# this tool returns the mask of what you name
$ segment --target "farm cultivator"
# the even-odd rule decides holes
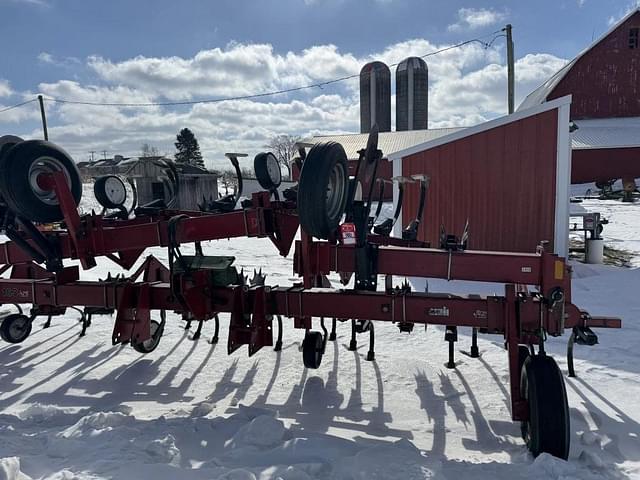
[[[115,313],[113,344],[130,343],[138,352],[149,353],[159,344],[167,319],[165,311],[178,312],[186,322],[198,321],[197,337],[204,321],[215,320],[214,342],[218,340],[219,313],[229,313],[228,354],[247,344],[250,356],[266,346],[282,347],[282,317],[292,318],[294,327],[305,331],[302,352],[304,367],[319,368],[327,341],[335,340],[337,321],[351,322],[351,349],[356,350],[358,333],[369,334],[368,360],[374,360],[374,321],[394,322],[401,332],[411,332],[416,324],[444,325],[449,349],[448,368],[455,368],[454,347],[458,327],[472,327],[471,357],[478,357],[477,333],[503,335],[509,361],[512,420],[521,421],[524,440],[534,455],[545,452],[567,459],[569,446],[569,414],[563,376],[554,360],[544,352],[547,336],[558,336],[571,329],[568,356],[571,361],[573,343],[592,345],[598,340],[591,327],[621,327],[620,319],[591,316],[571,303],[571,271],[565,260],[540,248],[532,254],[467,251],[468,229],[458,238],[443,231],[436,249],[417,239],[429,178],[398,179],[400,194],[411,182],[420,185],[421,205],[410,225],[397,237],[389,236],[401,206],[391,220],[379,221],[380,208],[372,215],[373,193],[380,153],[375,130],[361,153],[355,177],[349,178],[344,148],[332,143],[315,145],[303,159],[299,184],[279,198],[280,170],[273,154],[259,154],[254,161],[255,173],[264,190],[241,202],[240,191],[220,200],[204,202],[201,211],[174,211],[162,201],[128,210],[124,206],[127,195],[124,183],[116,176],[103,177],[95,183],[96,197],[104,207],[103,213],[78,214],[82,183],[74,163],[62,149],[48,142],[7,137],[0,139],[0,194],[2,198],[3,231],[10,240],[0,246],[1,271],[10,275],[0,279],[0,304],[17,304],[20,312],[6,316],[0,326],[2,339],[16,344],[28,338],[35,317],[62,315],[68,307],[81,311],[84,334],[93,314]],[[249,282],[233,265],[234,258],[204,255],[200,241],[248,236],[270,239],[283,257],[289,254],[300,224],[300,240],[295,241],[294,270],[302,280],[291,287],[268,286],[260,273]],[[503,296],[461,296],[412,291],[408,282],[394,287],[393,276],[485,281],[505,284]],[[139,261],[146,247],[167,247],[168,266],[149,255],[131,276],[111,276],[100,281],[81,281],[79,266],[65,264],[64,259],[78,259],[84,270],[96,266],[96,257],[105,256],[128,271]],[[344,288],[332,289],[326,275],[338,272]],[[195,255],[183,255],[180,245],[195,243]],[[20,304],[31,304],[29,315],[23,314]],[[160,311],[160,321],[150,319],[152,310]],[[274,343],[274,320],[280,326]],[[325,325],[324,319],[331,319],[331,332]]]

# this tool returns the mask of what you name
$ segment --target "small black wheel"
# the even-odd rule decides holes
[[[155,320],[151,320],[150,322],[151,338],[142,342],[138,342],[132,339],[131,344],[134,349],[135,350],[140,353],[145,354],[153,352],[159,344],[160,340],[162,336],[164,327],[161,323]]]
[[[19,314],[10,314],[3,319],[0,325],[0,337],[5,341],[9,343],[15,344],[23,342],[29,335],[32,329],[32,320],[25,315]]]
[[[281,185],[282,175],[280,165],[275,155],[270,152],[262,152],[255,156],[254,161],[254,169],[256,178],[263,189],[270,191],[277,189]]]
[[[0,163],[0,191],[9,208],[23,217],[32,221],[44,223],[59,221],[64,218],[54,191],[42,189],[38,182],[39,174],[63,171],[76,205],[80,202],[82,191],[82,185],[79,172],[74,161],[63,149],[49,142],[40,140],[28,140],[14,145],[4,154]]]
[[[562,459],[568,459],[570,440],[570,420],[566,390],[562,373],[552,357],[540,355],[530,356],[525,360],[521,374],[521,395],[527,400],[529,408],[529,420],[522,422],[521,429],[523,437],[528,448],[535,457],[544,452]]]
[[[104,175],[95,180],[94,187],[94,195],[99,203],[104,207],[110,209],[116,209],[122,207],[126,201],[127,197],[127,194],[125,185],[121,178],[115,175]]]
[[[327,239],[334,232],[342,218],[346,205],[349,181],[346,154],[343,147],[339,144],[334,142],[315,144],[309,152],[304,162],[300,176],[297,200],[297,206],[301,227],[309,234],[320,239]]]
[[[303,362],[305,367],[311,369],[316,369],[320,366],[323,354],[323,336],[321,332],[309,331],[305,336],[303,343]]]

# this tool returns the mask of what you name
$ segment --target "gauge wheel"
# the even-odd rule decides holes
[[[9,343],[15,344],[23,342],[29,335],[32,329],[32,322],[30,318],[25,315],[19,314],[10,314],[3,319],[0,325],[0,338]]]
[[[64,150],[50,142],[39,140],[29,140],[16,144],[5,153],[0,164],[0,191],[9,208],[22,217],[35,222],[46,223],[59,221],[64,218],[55,191],[42,189],[38,182],[39,175],[59,171],[63,172],[76,205],[80,202],[82,191],[82,186],[79,172],[74,161]]]
[[[300,177],[297,200],[298,213],[301,226],[305,232],[320,239],[328,239],[339,225],[346,207],[349,179],[348,174],[346,153],[341,145],[334,142],[315,144],[309,152],[304,162]]]
[[[275,155],[270,152],[261,152],[254,159],[254,169],[257,180],[263,189],[270,191],[275,190],[280,186],[282,179],[282,175],[280,165]]]
[[[98,202],[104,207],[110,209],[115,209],[123,206],[127,198],[127,191],[124,183],[117,175],[106,175],[98,178],[94,184],[94,195]]]
[[[527,400],[529,411],[529,419],[521,423],[522,435],[528,448],[535,457],[544,452],[565,460],[568,458],[570,442],[570,420],[566,390],[562,373],[553,358],[540,354],[526,357],[521,373],[521,396]]]
[[[305,336],[303,343],[303,362],[305,367],[311,369],[317,369],[320,365],[324,351],[323,344],[323,336],[321,332],[313,331],[309,331]]]
[[[139,342],[133,339],[131,340],[131,344],[134,349],[135,350],[140,353],[145,354],[153,352],[159,344],[163,333],[164,328],[161,323],[155,320],[150,320],[150,327],[151,337],[145,341]]]

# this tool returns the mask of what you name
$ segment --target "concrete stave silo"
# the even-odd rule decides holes
[[[427,129],[428,121],[428,68],[426,63],[422,58],[416,57],[408,57],[399,64],[396,70],[396,131],[417,130]]]
[[[382,62],[375,61],[366,64],[361,70],[360,75],[360,101],[361,133],[368,133],[373,125],[377,123],[380,132],[386,132],[391,131],[391,75],[390,70],[387,65]]]

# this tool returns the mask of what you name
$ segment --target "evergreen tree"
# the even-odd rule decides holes
[[[187,128],[182,128],[176,138],[175,146],[177,150],[175,157],[176,162],[182,163],[186,163],[203,168],[204,168],[204,163],[197,139],[191,130]]]

